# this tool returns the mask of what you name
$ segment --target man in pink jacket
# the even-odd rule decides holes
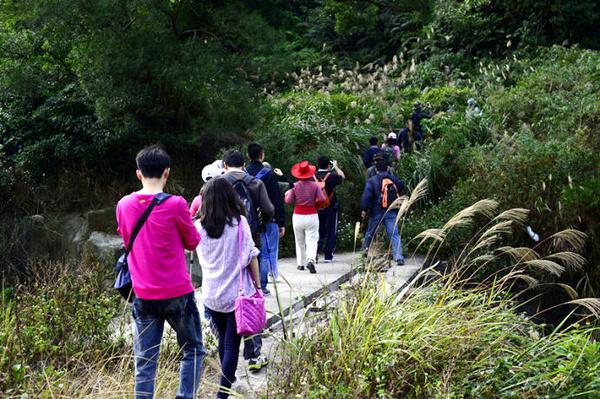
[[[183,355],[180,368],[180,382],[176,398],[193,398],[199,385],[205,351],[203,347],[200,320],[190,276],[186,266],[184,249],[194,250],[201,239],[192,221],[185,199],[179,196],[171,196],[155,206],[134,241],[133,247],[128,257],[128,263],[135,295],[132,312],[135,324],[134,339],[135,371],[135,398],[152,398],[154,394],[154,384],[161,340],[165,321],[175,330]],[[157,194],[161,194],[170,174],[170,157],[160,146],[148,146],[136,155],[137,177],[142,182],[142,189],[125,196],[118,202],[116,212],[119,233],[127,246],[137,222]]]

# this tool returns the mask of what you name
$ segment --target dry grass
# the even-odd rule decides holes
[[[128,346],[123,348],[120,355],[109,355],[98,358],[96,362],[74,360],[64,367],[65,371],[57,373],[50,369],[41,371],[40,376],[32,381],[19,393],[8,397],[21,399],[24,392],[30,398],[98,398],[107,399],[130,398],[134,389],[134,360],[132,348]],[[173,330],[168,330],[163,338],[155,386],[155,398],[167,398],[174,397],[178,387],[179,379],[179,367],[181,355]],[[218,389],[220,374],[220,365],[215,351],[209,348],[209,355],[205,358],[203,374],[201,384],[198,390],[198,398],[214,398]],[[203,333],[208,332],[205,327]]]
[[[583,247],[585,235],[573,230],[561,231],[534,248],[506,246],[514,227],[525,224],[528,211],[518,208],[498,213],[495,201],[482,200],[458,213],[440,228],[426,230],[415,237],[421,247],[427,246],[426,259],[431,266],[421,271],[414,282],[397,293],[386,292],[386,286],[375,273],[366,273],[357,285],[352,287],[327,320],[315,324],[311,333],[289,342],[272,393],[274,397],[334,397],[338,398],[406,397],[423,398],[440,397],[536,397],[558,395],[562,397],[600,397],[600,388],[593,382],[600,380],[600,370],[591,369],[585,377],[577,369],[597,362],[594,352],[599,345],[591,338],[597,331],[592,328],[558,330],[545,337],[540,328],[518,314],[514,300],[521,292],[514,292],[516,282],[525,283],[526,290],[551,284],[562,288],[573,299],[559,306],[574,305],[582,320],[600,317],[600,299],[579,297],[573,288],[565,284],[546,282],[561,275],[568,269],[579,269],[585,260],[578,252]],[[449,243],[448,238],[452,232],[464,228],[474,231],[453,260],[451,272],[443,276],[431,287],[415,287],[415,282],[433,270],[440,248]],[[403,216],[423,193],[419,191],[413,200],[404,196],[395,203]],[[567,351],[574,360],[556,367]],[[378,270],[372,262],[365,270]],[[398,224],[403,222],[399,215]]]

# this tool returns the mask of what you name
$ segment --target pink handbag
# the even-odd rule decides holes
[[[265,300],[260,290],[256,289],[252,296],[244,296],[243,262],[242,257],[243,255],[241,219],[238,228],[239,253],[240,259],[240,288],[239,295],[235,301],[235,307],[234,311],[237,328],[237,334],[243,336],[250,336],[260,333],[264,328],[266,324],[266,317]]]

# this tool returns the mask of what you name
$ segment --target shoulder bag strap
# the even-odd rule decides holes
[[[240,274],[239,272],[240,279],[239,277],[240,285],[240,294],[242,294],[244,289],[243,274],[242,275],[243,266],[242,268],[243,263],[242,256],[243,247],[242,228],[241,223],[242,225],[242,221],[241,216],[238,223],[238,232],[239,254],[239,262]]]
[[[266,167],[263,167],[255,176],[256,179],[262,180],[262,178],[266,176],[266,175],[272,170]]]
[[[131,251],[135,240],[142,227],[148,218],[154,207],[166,199],[171,196],[168,194],[160,193],[155,195],[151,203],[138,220],[133,230],[125,254],[126,258]]]

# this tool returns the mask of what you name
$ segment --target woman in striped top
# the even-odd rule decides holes
[[[325,197],[320,187],[314,179],[316,168],[314,165],[310,165],[307,161],[302,161],[292,166],[292,175],[299,180],[292,189],[285,192],[285,202],[288,204],[295,204],[292,220],[295,239],[297,263],[298,270],[304,270],[305,266],[312,273],[316,273],[315,263],[319,234],[319,222],[317,206],[318,202],[325,201]]]

